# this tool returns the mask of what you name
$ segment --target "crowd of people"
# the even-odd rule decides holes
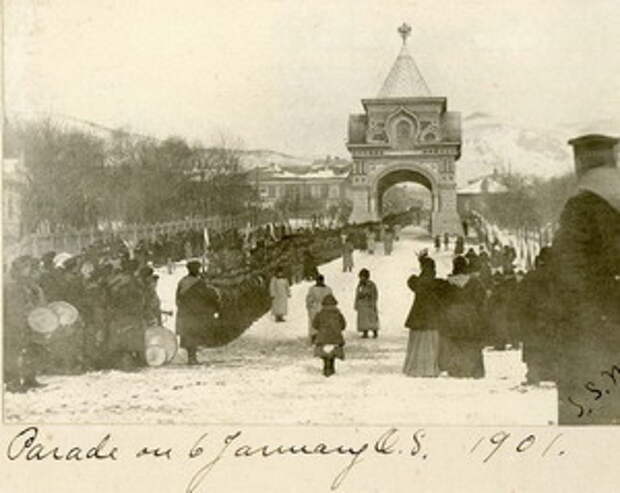
[[[491,240],[486,231],[480,229],[478,252],[472,247],[466,250],[465,240],[462,236],[455,241],[452,270],[445,280],[437,278],[435,263],[426,249],[418,258],[420,273],[409,278],[407,285],[416,296],[404,325],[410,330],[403,371],[407,375],[417,377],[437,377],[443,373],[453,377],[480,378],[484,376],[482,349],[488,345],[500,349],[521,346],[527,369],[527,384],[555,381],[558,391],[558,414],[560,424],[620,424],[620,400],[616,384],[620,379],[620,192],[620,173],[614,148],[620,140],[595,134],[572,140],[576,157],[577,192],[565,204],[552,245],[542,247],[527,272],[515,268],[517,253],[512,245],[502,245],[497,238]],[[324,373],[327,377],[334,373],[333,358],[342,356],[344,320],[335,315],[333,295],[323,290],[324,307],[315,317],[312,325],[319,347],[316,354],[325,360]],[[371,331],[376,337],[379,319],[358,304],[361,299],[376,300],[378,295],[377,285],[370,284],[368,271],[362,270],[356,296],[357,324],[364,337]],[[346,243],[343,252],[343,270],[351,271],[352,261]],[[365,245],[369,253],[374,253],[376,238],[370,233]],[[436,253],[442,249],[442,236],[435,236],[434,243]],[[443,235],[443,247],[450,250],[450,235]],[[330,317],[318,317],[324,310],[329,310]],[[331,353],[325,351],[325,347],[332,347]],[[317,282],[316,291],[324,284]]]
[[[189,272],[177,289],[177,332],[180,336],[180,345],[187,350],[189,363],[196,363],[196,347],[222,345],[236,338],[255,320],[268,311],[272,303],[271,294],[273,279],[281,279],[289,286],[303,280],[315,280],[318,266],[340,256],[342,228],[312,227],[293,229],[286,224],[270,224],[261,227],[208,232],[188,230],[133,242],[113,237],[95,242],[76,255],[48,252],[40,258],[25,255],[14,260],[4,277],[4,313],[5,383],[10,391],[24,391],[40,386],[36,376],[43,373],[73,374],[102,369],[132,369],[146,365],[148,356],[145,352],[145,330],[150,327],[162,326],[173,311],[162,311],[157,289],[157,267],[172,273],[184,259]],[[59,323],[68,317],[52,311],[63,303],[79,314],[67,323]],[[349,228],[345,231],[351,235],[358,228]]]
[[[528,358],[531,358],[531,314],[528,298],[541,287],[536,281],[545,265],[548,249],[543,247],[537,262],[537,269],[527,274],[515,269],[516,253],[512,246],[502,244],[496,239],[489,243],[464,249],[465,242],[462,236],[453,241],[448,237],[444,244],[453,249],[453,270],[446,280],[437,278],[435,262],[426,249],[418,255],[420,273],[409,278],[408,287],[415,295],[414,303],[404,324],[410,331],[404,367],[405,375],[420,377],[438,377],[441,373],[458,378],[482,378],[484,374],[482,351],[486,345],[499,350],[519,347],[528,335]],[[308,313],[308,336],[311,343],[317,345],[315,353],[324,359],[324,374],[329,377],[335,373],[334,358],[344,358],[342,331],[346,324],[335,314],[337,301],[322,275],[318,275],[315,284],[309,288],[306,298],[306,306]],[[356,328],[361,338],[378,337],[380,322],[378,314],[379,287],[370,279],[371,273],[363,267],[358,274],[359,281],[355,291],[354,305],[357,315]],[[384,240],[383,253],[387,256],[391,253],[395,227],[371,225],[341,237],[343,272],[350,272],[353,267],[353,245],[356,240],[359,247],[370,254],[375,254],[377,241]],[[291,292],[285,279],[280,289],[274,289],[281,281],[277,275],[272,282],[272,310],[277,321],[286,314],[286,301]],[[529,383],[538,383],[549,375],[534,364],[528,373]],[[317,317],[324,310],[328,310],[331,316]],[[331,346],[333,357],[324,349],[324,345]]]

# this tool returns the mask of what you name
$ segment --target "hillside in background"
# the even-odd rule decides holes
[[[620,135],[620,121],[604,120],[585,123],[574,123],[562,125],[555,128],[529,128],[505,122],[491,115],[483,113],[474,113],[464,117],[462,122],[463,144],[461,158],[457,164],[457,179],[460,185],[476,177],[491,173],[496,169],[500,171],[534,175],[547,178],[564,174],[573,171],[573,162],[572,151],[567,141],[575,136],[590,133],[601,133],[615,135]]]
[[[461,157],[457,164],[457,179],[459,186],[463,186],[470,180],[491,173],[496,169],[501,171],[536,175],[542,177],[558,176],[573,170],[572,152],[567,142],[569,138],[588,133],[601,133],[620,136],[620,120],[605,119],[600,121],[567,123],[554,128],[532,128],[504,121],[488,113],[476,112],[462,118],[462,132],[463,144]],[[245,169],[274,166],[284,169],[296,169],[306,171],[317,168],[338,168],[340,172],[344,171],[349,161],[347,152],[343,148],[343,158],[332,156],[322,157],[298,155],[293,155],[269,149],[241,149],[241,163]],[[95,135],[107,141],[111,140],[117,131],[96,123],[61,115],[54,115],[50,120],[65,128],[74,129]],[[122,130],[135,139],[150,138],[130,131]]]

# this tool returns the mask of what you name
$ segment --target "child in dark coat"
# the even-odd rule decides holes
[[[322,304],[322,308],[314,318],[313,322],[313,326],[316,331],[315,346],[314,355],[323,359],[324,365],[323,372],[324,376],[329,377],[335,373],[335,358],[344,359],[344,353],[343,349],[345,342],[342,333],[345,329],[346,325],[346,320],[340,311],[337,307],[337,301],[333,295],[329,294],[324,297]]]

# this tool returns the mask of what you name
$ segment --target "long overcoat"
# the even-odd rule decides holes
[[[618,364],[618,348],[620,344],[620,254],[620,171],[616,168],[596,168],[587,172],[581,179],[581,191],[567,201],[560,219],[560,227],[554,239],[551,257],[558,295],[565,314],[563,320],[558,324],[560,343],[556,349],[560,357],[558,385],[560,404],[560,423],[612,422],[620,423],[620,399],[595,399],[599,394],[584,389],[583,382],[595,382],[589,387],[604,386],[608,382],[598,382],[602,371],[608,371]],[[584,409],[592,409],[591,413],[584,416]]]
[[[442,306],[442,298],[444,298],[448,285],[446,281],[425,276],[411,275],[407,282],[409,289],[415,293],[415,299],[405,322],[405,327],[415,331],[425,331],[432,330],[441,331],[445,325]]]
[[[138,281],[131,273],[119,272],[109,279],[107,285],[108,338],[108,349],[111,353],[118,352],[140,352],[144,350],[144,325],[142,317],[142,288]]]
[[[349,270],[353,268],[354,264],[353,258],[354,246],[351,240],[346,240],[343,245],[342,250],[343,270]]]
[[[176,325],[177,333],[181,336],[180,345],[185,348],[194,348],[204,343],[210,330],[214,329],[217,324],[216,314],[220,309],[220,301],[216,290],[209,286],[201,277],[188,275],[179,281],[176,292],[177,314]]]
[[[308,323],[309,337],[312,337],[315,333],[313,326],[313,321],[315,316],[322,309],[322,300],[329,294],[333,294],[331,288],[324,286],[319,286],[315,285],[310,288],[306,296],[306,306],[308,314]]]
[[[379,330],[378,305],[378,291],[374,282],[370,280],[360,282],[357,287],[356,292],[354,307],[357,312],[357,330],[361,332],[372,330]]]
[[[285,278],[273,277],[270,282],[269,290],[272,301],[272,306],[271,311],[274,316],[283,316],[287,314],[288,310],[288,299],[291,294],[289,281]]]
[[[323,306],[314,319],[313,325],[317,334],[314,342],[318,345],[334,344],[337,345],[344,345],[345,342],[342,333],[346,327],[346,320],[342,314],[336,306]]]

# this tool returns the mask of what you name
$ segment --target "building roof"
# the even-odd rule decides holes
[[[401,50],[377,96],[379,98],[389,98],[430,97],[431,93],[426,83],[413,58],[408,51],[406,40],[403,40],[403,44]]]
[[[295,181],[301,183],[307,181],[322,181],[341,180],[347,178],[347,173],[338,173],[334,170],[329,168],[317,169],[306,172],[295,172],[283,170],[280,168],[275,166],[266,170],[261,170],[260,175],[260,180],[265,182],[272,181]]]

